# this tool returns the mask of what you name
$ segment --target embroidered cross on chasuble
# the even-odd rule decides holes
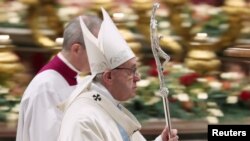
[[[126,131],[125,130],[120,124],[116,123],[118,127],[120,133],[122,137],[123,141],[130,141],[130,139]],[[93,99],[96,101],[101,101],[101,97],[100,94],[95,94],[97,95],[93,95]],[[118,104],[117,107],[120,111],[121,109]]]

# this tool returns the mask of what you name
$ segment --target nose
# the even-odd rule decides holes
[[[141,76],[139,72],[136,72],[133,78],[134,78],[135,83],[136,82],[140,80],[141,80]]]

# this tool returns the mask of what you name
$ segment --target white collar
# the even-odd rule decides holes
[[[60,51],[57,55],[66,65],[79,74],[82,73],[76,69],[67,59],[63,56],[61,52]]]
[[[110,100],[111,100],[111,101],[115,106],[119,106],[119,105],[121,102],[113,98],[113,97],[109,91],[100,83],[98,82],[93,82],[91,86],[92,88],[93,89],[98,92],[100,93]]]

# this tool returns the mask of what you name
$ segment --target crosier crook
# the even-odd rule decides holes
[[[163,101],[164,110],[166,125],[168,126],[169,132],[169,138],[171,135],[171,124],[169,108],[169,103],[168,99],[169,89],[164,86],[165,84],[163,72],[163,67],[160,61],[160,57],[164,58],[166,61],[164,62],[168,62],[170,59],[170,57],[160,48],[159,43],[159,38],[157,32],[157,21],[155,18],[156,9],[160,7],[159,3],[156,3],[153,5],[151,18],[150,25],[151,42],[151,46],[154,58],[155,59],[158,73],[158,76],[160,84],[160,93],[162,97]]]

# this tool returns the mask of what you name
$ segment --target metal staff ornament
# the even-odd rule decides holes
[[[160,48],[159,43],[159,38],[157,32],[157,21],[155,18],[155,16],[157,8],[159,8],[160,4],[158,3],[156,3],[153,5],[151,18],[150,25],[151,42],[151,46],[154,58],[155,59],[158,73],[158,76],[160,84],[160,93],[162,97],[163,101],[164,110],[166,125],[168,126],[169,134],[169,138],[171,135],[171,122],[170,117],[169,104],[168,97],[169,91],[167,87],[165,87],[165,84],[163,72],[163,65],[160,61],[160,57],[164,59],[165,59],[165,63],[169,61],[170,59],[170,57]]]

